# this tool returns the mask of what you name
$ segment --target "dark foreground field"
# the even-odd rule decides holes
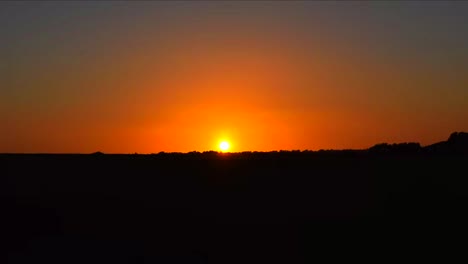
[[[100,155],[0,155],[1,233],[2,250],[7,263],[265,263],[273,262],[290,263],[311,263],[323,258],[379,262],[383,260],[399,261],[426,258],[451,257],[465,250],[468,201],[468,155],[438,155],[419,153],[391,155],[365,152],[297,153],[216,154]]]

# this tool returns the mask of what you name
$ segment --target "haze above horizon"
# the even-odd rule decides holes
[[[425,145],[445,140],[452,131],[468,131],[468,33],[468,2],[423,2],[345,1],[329,2],[266,2],[217,2],[213,1],[165,2],[90,1],[6,2],[0,3],[0,130],[0,153],[91,153],[98,150],[107,153],[132,153],[183,152],[228,149],[233,152],[248,151],[342,149],[364,149],[381,142],[418,142]]]

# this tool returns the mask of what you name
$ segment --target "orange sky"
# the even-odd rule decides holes
[[[185,3],[159,3],[143,2],[125,5],[116,3],[78,3],[71,4],[51,3],[0,4],[8,14],[2,17],[1,29],[7,40],[0,50],[4,58],[0,110],[1,131],[0,152],[68,152],[145,153],[218,149],[219,140],[230,140],[232,151],[257,150],[366,148],[376,143],[416,141],[427,144],[446,139],[452,131],[468,130],[468,79],[464,73],[467,68],[466,38],[459,34],[468,28],[466,21],[450,20],[462,17],[457,9],[468,10],[467,5],[452,7],[430,6],[423,12],[411,5],[403,6],[397,14],[391,5],[367,4],[364,14],[358,5],[307,3]],[[16,24],[16,30],[6,29],[7,22]]]

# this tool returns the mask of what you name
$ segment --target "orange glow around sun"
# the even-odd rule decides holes
[[[106,22],[95,26],[104,30],[87,30],[88,22],[76,30],[77,37],[67,38],[57,51],[53,45],[39,45],[34,41],[25,42],[29,54],[38,60],[30,60],[16,48],[11,56],[21,58],[13,67],[6,67],[9,76],[0,90],[0,121],[1,125],[0,153],[92,153],[98,151],[106,153],[143,153],[207,151],[231,152],[288,150],[351,149],[367,148],[378,142],[420,141],[423,145],[443,140],[449,132],[468,130],[466,97],[468,80],[462,73],[465,65],[443,59],[440,63],[427,64],[416,55],[417,60],[397,59],[400,53],[390,54],[385,43],[382,50],[375,45],[369,52],[357,37],[342,45],[350,35],[347,27],[343,32],[333,23],[321,23],[324,27],[301,27],[284,15],[285,9],[256,9],[241,8],[232,13],[230,3],[225,12],[206,11],[214,16],[202,16],[201,9],[185,19],[188,6],[167,16],[153,15],[141,20],[116,21],[116,30],[124,30],[125,34],[115,34],[108,19],[91,20]],[[43,36],[45,43],[51,43],[67,34],[66,27],[60,27]],[[28,31],[10,35],[13,44],[21,40],[12,37],[28,36]],[[71,61],[70,67],[61,67],[64,58]],[[155,15],[167,8],[154,8]],[[86,57],[77,51],[86,48]],[[444,87],[451,87],[453,93],[445,92]],[[327,37],[319,36],[328,31]],[[406,37],[401,44],[408,44]],[[398,117],[405,112],[405,119]]]

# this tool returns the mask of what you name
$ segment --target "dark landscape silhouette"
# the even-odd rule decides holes
[[[220,153],[213,151],[206,152],[111,155],[100,152],[89,154],[0,154],[1,175],[0,179],[1,236],[7,263],[265,263],[271,262],[292,263],[311,263],[323,258],[330,260],[347,259],[390,260],[436,254],[443,245],[453,247],[451,235],[462,235],[466,225],[468,204],[468,133],[452,133],[448,140],[423,147],[419,143],[379,144],[364,150],[339,150]]]

